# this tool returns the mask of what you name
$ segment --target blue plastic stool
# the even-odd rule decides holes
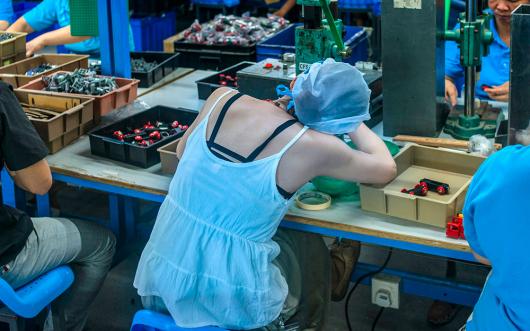
[[[147,310],[139,310],[135,315],[131,327],[130,331],[155,331],[153,330],[162,331],[230,331],[222,328],[212,327],[188,328],[183,328],[176,326],[174,321],[170,316],[158,313],[153,311]]]
[[[30,283],[20,288],[15,291],[7,282],[0,278],[0,301],[16,315],[26,318],[32,318],[36,316],[55,299],[71,286],[74,279],[74,275],[71,269],[67,266],[60,266],[39,277]]]

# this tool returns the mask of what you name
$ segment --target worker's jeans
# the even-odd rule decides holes
[[[331,264],[328,250],[323,240],[319,235],[280,228],[272,239],[280,245],[280,254],[273,262],[280,270],[287,282],[289,291],[280,317],[269,325],[257,330],[262,331],[320,330],[323,326],[330,298],[330,278]],[[164,303],[160,297],[154,296],[142,297],[142,302],[145,308],[164,313],[168,313]]]
[[[28,283],[40,275],[60,265],[68,264],[74,272],[75,280],[71,287],[52,304],[53,323],[53,330],[82,330],[86,322],[88,314],[88,308],[96,296],[102,284],[111,265],[115,249],[115,237],[110,231],[93,223],[76,220],[70,220],[62,218],[32,218],[35,230],[29,236],[25,246],[13,261],[7,264],[9,270],[1,275],[12,287],[17,288]],[[45,327],[50,327],[49,318]]]

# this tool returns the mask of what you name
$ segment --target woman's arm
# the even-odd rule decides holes
[[[331,176],[335,178],[364,183],[382,184],[391,181],[396,175],[397,169],[394,161],[384,142],[373,132],[365,125],[362,123],[356,131],[349,134],[352,141],[357,147],[358,150],[354,150],[344,143],[334,137],[330,136],[321,140],[318,144],[320,145],[317,152],[320,158],[318,168],[319,175]]]
[[[32,40],[26,44],[26,56],[29,57],[33,55],[36,52],[47,46],[53,46],[66,44],[70,44],[80,42],[92,38],[89,36],[72,36],[71,33],[70,26],[66,26],[64,27],[44,34]]]

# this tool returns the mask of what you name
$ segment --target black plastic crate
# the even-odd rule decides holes
[[[246,61],[237,64],[222,71],[197,81],[196,82],[198,91],[198,95],[199,99],[205,100],[218,88],[223,86],[219,84],[219,79],[220,81],[219,75],[222,74],[229,75],[235,78],[238,71],[245,68],[255,64],[255,62],[250,62]]]
[[[204,70],[214,70],[219,71],[237,64],[243,61],[256,61],[256,43],[245,46],[223,45],[208,45],[188,43],[183,41],[185,39],[181,39],[174,42],[175,52],[180,52],[180,63],[182,67],[186,67]]]
[[[131,116],[90,133],[90,145],[92,154],[109,158],[145,168],[149,167],[160,162],[160,155],[156,149],[182,136],[184,131],[174,135],[162,139],[147,147],[143,147],[115,139],[113,136],[114,131],[132,129],[142,127],[148,120],[152,123],[159,121],[167,123],[171,123],[175,120],[184,125],[191,125],[197,116],[199,112],[183,108],[173,108],[162,106],[155,106],[145,111]]]
[[[154,68],[147,72],[132,72],[132,77],[140,80],[139,87],[146,88],[151,86],[175,70],[179,67],[179,53],[151,52],[130,52],[131,59],[143,59],[148,62],[153,62],[155,61],[159,64]]]

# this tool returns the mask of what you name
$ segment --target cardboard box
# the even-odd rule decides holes
[[[30,111],[33,109],[37,112],[49,113],[52,117],[48,119],[38,119],[30,118],[30,120],[44,142],[47,143],[51,153],[54,153],[70,143],[84,133],[88,127],[93,125],[93,119],[94,115],[93,108],[93,99],[86,97],[71,97],[39,94],[35,94],[30,91],[15,90],[15,95],[23,107]]]
[[[165,145],[161,147],[157,150],[160,154],[161,164],[163,174],[174,174],[178,165],[179,160],[176,152],[177,146],[181,139],[181,138],[176,140]]]
[[[97,125],[100,121],[102,116],[117,108],[121,107],[132,102],[136,99],[139,80],[114,77],[118,87],[117,89],[101,96],[95,96],[83,94],[62,93],[45,91],[45,86],[41,77],[21,87],[16,90],[26,90],[36,94],[40,94],[71,97],[75,98],[86,97],[94,98],[94,123]],[[65,73],[62,71],[58,71],[55,73]],[[105,76],[97,76],[101,78]]]
[[[79,68],[88,68],[88,55],[64,54],[41,54],[0,68],[0,79],[10,84],[15,88],[25,85],[39,77],[59,71],[73,71]],[[56,66],[55,68],[33,76],[26,76],[25,73],[29,70],[43,64],[51,64]]]
[[[7,58],[15,56],[22,54],[25,56],[26,50],[26,33],[12,32],[8,33],[14,35],[14,37],[0,42],[0,59],[2,59],[2,63]],[[6,34],[9,32],[1,31],[0,30],[0,34]]]
[[[428,147],[413,144],[409,144],[394,157],[397,165],[397,176],[392,182],[382,187],[360,184],[361,208],[365,210],[388,215],[438,227],[445,228],[446,224],[453,216],[462,211],[467,190],[473,175],[486,158],[459,152]],[[450,189],[448,195],[440,195],[435,192],[428,192],[427,196],[414,196],[401,192],[402,188],[412,189],[423,177],[449,184]]]

